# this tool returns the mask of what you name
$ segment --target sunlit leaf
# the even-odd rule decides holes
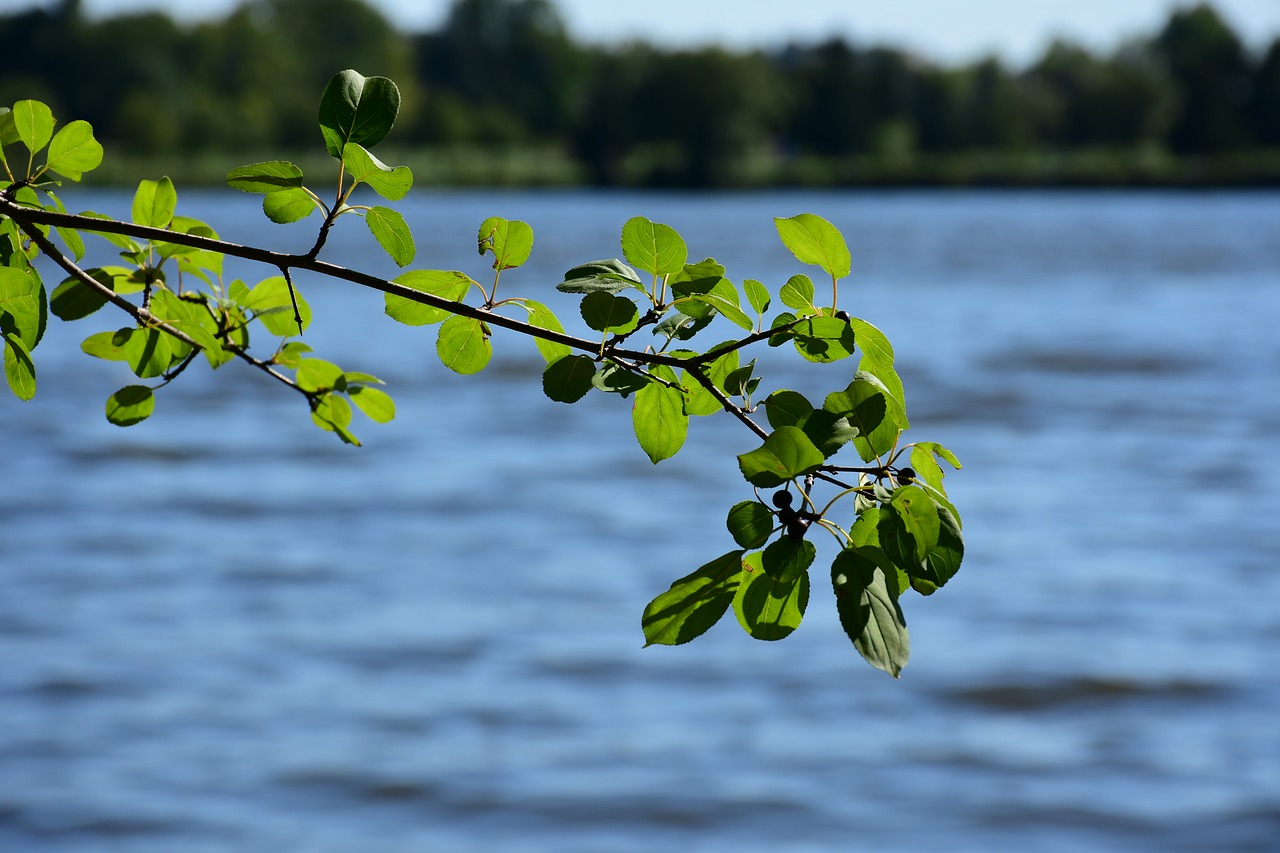
[[[33,100],[19,100],[12,107],[13,127],[18,137],[33,154],[44,148],[50,141],[56,123],[51,110],[46,104]]]
[[[684,410],[683,397],[674,373],[669,367],[657,365],[651,371],[655,377],[671,383],[676,387],[670,387],[660,382],[652,382],[636,392],[633,407],[633,427],[640,446],[654,464],[673,456],[681,449],[687,436],[689,417]]]
[[[849,276],[851,268],[851,256],[843,235],[828,221],[813,214],[803,213],[791,218],[775,218],[775,224],[782,242],[801,262],[818,266],[836,279]]]
[[[176,208],[177,196],[172,180],[166,176],[157,181],[141,180],[132,202],[132,221],[136,224],[158,228],[168,227]]]
[[[357,182],[365,183],[382,197],[392,201],[402,199],[413,186],[413,178],[411,170],[405,166],[390,167],[374,156],[362,145],[352,142],[343,146],[342,159],[349,176]]]
[[[488,326],[477,319],[454,315],[445,320],[440,327],[437,343],[437,353],[445,366],[461,374],[472,374],[483,370],[492,357],[492,346]]]
[[[653,222],[643,217],[634,217],[625,223],[622,231],[621,242],[624,254],[630,264],[639,269],[658,276],[675,274],[681,272],[687,260],[687,247],[682,237],[670,226]]]
[[[477,234],[477,244],[481,255],[491,251],[494,256],[493,268],[500,271],[517,267],[525,263],[531,254],[534,238],[533,230],[527,223],[517,220],[509,220],[498,217],[488,217],[481,225]]]
[[[49,146],[47,168],[73,181],[79,181],[84,173],[92,170],[101,164],[103,157],[103,147],[94,137],[91,125],[84,120],[77,120],[66,125],[55,134]]]
[[[461,302],[475,282],[463,272],[438,270],[411,270],[391,279],[394,283],[448,302]],[[447,309],[417,302],[409,298],[389,293],[385,295],[385,313],[393,319],[407,325],[426,325],[440,322],[453,315]]]
[[[393,399],[385,392],[377,388],[362,385],[348,388],[348,396],[353,404],[372,420],[378,423],[387,423],[395,418],[396,408]]]
[[[293,188],[270,193],[264,196],[262,204],[264,213],[269,220],[277,224],[287,224],[307,218],[319,208],[314,198],[304,188]]]
[[[746,480],[760,488],[772,488],[816,470],[826,460],[822,453],[801,429],[793,426],[783,426],[771,433],[760,448],[738,456],[739,466]]]
[[[809,540],[784,537],[769,545],[764,552],[751,553],[744,559],[741,580],[733,603],[740,625],[755,639],[773,641],[788,637],[799,625],[806,610],[810,591],[810,580],[807,570],[817,551]]]
[[[134,425],[148,418],[153,412],[155,403],[153,391],[150,387],[139,385],[130,385],[120,389],[110,396],[106,403],[106,418],[112,424],[123,427]]]
[[[674,582],[668,590],[655,598],[646,606],[641,620],[647,646],[656,644],[675,645],[686,643],[705,633],[722,617],[734,600],[742,570],[743,551],[735,550],[714,559],[690,574]]]
[[[403,267],[413,261],[416,251],[411,231],[400,213],[390,208],[375,206],[367,210],[365,218],[367,226],[384,250],[398,266]]]
[[[6,332],[2,335],[4,351],[3,355],[4,369],[7,383],[15,396],[24,401],[32,399],[36,392],[36,371],[31,355],[24,343],[17,335]]]
[[[304,178],[302,170],[293,163],[286,161],[267,161],[234,168],[228,173],[225,180],[229,186],[245,192],[269,194],[302,187]]]

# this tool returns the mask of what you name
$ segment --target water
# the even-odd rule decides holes
[[[672,580],[729,548],[723,513],[745,494],[731,457],[755,443],[726,419],[697,420],[684,453],[654,469],[634,445],[625,402],[600,397],[569,408],[542,398],[532,344],[500,335],[495,361],[481,377],[454,377],[435,360],[433,332],[385,322],[380,296],[329,282],[300,282],[318,317],[307,338],[322,357],[387,378],[401,413],[391,426],[355,423],[365,448],[349,449],[310,425],[300,399],[244,367],[194,373],[161,392],[153,420],[125,431],[104,423],[101,402],[129,376],[78,353],[77,340],[119,319],[55,323],[38,351],[38,399],[1,402],[6,435],[0,541],[0,849],[20,851],[828,850],[1273,851],[1280,835],[1280,532],[1280,489],[1269,452],[1279,428],[1280,196],[1272,194],[455,194],[425,191],[403,209],[419,238],[419,265],[483,271],[472,241],[480,219],[493,214],[529,220],[539,237],[530,267],[504,276],[502,292],[545,298],[569,321],[576,310],[550,287],[571,264],[616,254],[620,224],[636,213],[670,223],[733,276],[778,284],[799,268],[776,241],[770,217],[812,210],[848,234],[856,268],[841,304],[882,328],[896,344],[916,437],[946,443],[967,465],[948,480],[965,520],[968,551],[962,573],[936,597],[905,599],[914,656],[899,682],[866,667],[842,636],[820,578],[804,626],[783,643],[756,643],[728,619],[689,647],[641,649],[639,610]],[[250,197],[184,193],[179,211],[208,217],[227,238],[301,249],[306,229],[264,225]],[[327,258],[389,274],[361,223],[338,229]],[[65,193],[71,207],[127,214],[126,196]],[[807,372],[784,364],[769,368],[778,386],[802,386]]]

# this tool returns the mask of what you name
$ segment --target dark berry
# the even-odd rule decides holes
[[[915,471],[911,468],[907,467],[899,470],[898,475],[898,479],[901,484],[909,484],[915,480]]]
[[[792,495],[788,492],[784,490],[776,492],[773,496],[773,504],[780,509],[791,507],[792,502]]]

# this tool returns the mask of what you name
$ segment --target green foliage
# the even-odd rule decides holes
[[[314,425],[353,445],[356,412],[377,424],[392,421],[397,407],[376,376],[339,367],[296,338],[314,321],[312,309],[295,285],[295,273],[315,273],[384,291],[386,315],[409,326],[435,326],[436,353],[445,366],[461,374],[479,373],[490,363],[500,329],[532,337],[543,360],[542,389],[551,401],[573,405],[592,393],[630,399],[632,428],[641,451],[656,465],[684,448],[694,415],[731,417],[751,434],[736,456],[743,483],[726,516],[726,531],[737,546],[676,581],[645,608],[641,623],[647,644],[682,645],[710,629],[730,610],[751,638],[782,640],[799,627],[810,601],[812,571],[827,533],[836,551],[829,565],[839,619],[856,650],[872,665],[897,676],[907,661],[909,642],[899,598],[910,590],[929,596],[955,576],[965,551],[959,513],[945,491],[943,464],[959,469],[957,456],[937,442],[901,443],[908,425],[905,394],[889,340],[872,324],[836,308],[837,288],[852,266],[847,243],[835,225],[810,213],[774,220],[780,239],[799,262],[820,268],[832,280],[830,305],[802,272],[780,284],[776,297],[787,310],[767,319],[775,297],[763,282],[746,278],[740,288],[713,257],[693,262],[684,238],[672,226],[635,216],[620,227],[620,259],[590,261],[570,268],[557,288],[561,299],[574,300],[587,336],[572,335],[549,305],[520,296],[498,298],[499,282],[519,273],[534,249],[534,232],[527,223],[491,215],[479,224],[476,244],[484,271],[412,269],[386,281],[319,261],[328,233],[344,214],[362,215],[374,239],[400,267],[415,259],[414,237],[402,215],[392,207],[353,205],[353,192],[362,184],[392,203],[410,191],[413,177],[406,167],[387,167],[368,152],[393,129],[401,98],[389,79],[342,71],[331,79],[322,96],[319,126],[337,172],[330,203],[308,185],[301,168],[280,159],[238,167],[226,173],[230,188],[262,195],[264,214],[275,223],[297,222],[317,210],[324,216],[309,253],[283,254],[223,242],[207,224],[179,213],[179,194],[169,177],[140,181],[126,221],[66,213],[51,173],[76,180],[100,155],[89,126],[76,121],[59,130],[49,107],[27,100],[0,114],[0,144],[29,150],[25,171],[6,157],[0,189],[0,320],[7,385],[19,400],[36,395],[35,351],[50,312],[65,322],[85,322],[109,306],[128,315],[86,335],[80,348],[89,356],[119,364],[127,383],[106,398],[106,418],[124,428],[150,418],[161,390],[202,360],[213,370],[237,358],[301,396]],[[819,407],[801,392],[768,386],[761,359],[746,357],[753,347],[789,344],[802,365],[857,359],[841,371]],[[82,234],[100,237],[115,254],[110,265],[75,265],[49,238],[55,231],[77,261],[88,252]],[[273,274],[254,283],[223,278],[224,255],[260,262]],[[49,295],[31,259],[43,253],[70,274]],[[841,462],[851,445],[858,465]]]

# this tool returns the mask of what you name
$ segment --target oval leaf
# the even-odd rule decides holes
[[[688,256],[687,247],[682,237],[672,227],[659,223],[655,223],[643,217],[634,217],[625,223],[621,236],[621,243],[625,257],[633,266],[657,276],[673,275],[682,272]]]
[[[674,582],[668,590],[655,598],[647,605],[642,616],[642,626],[646,639],[646,646],[655,644],[674,645],[686,643],[706,632],[720,619],[734,600],[742,570],[743,551],[737,550],[723,555],[709,562],[690,574]]]
[[[303,184],[303,172],[299,167],[289,161],[268,161],[234,168],[226,175],[226,183],[233,188],[246,192],[270,194],[285,190],[301,188]]]
[[[152,414],[155,402],[152,388],[140,385],[131,385],[120,389],[109,397],[106,403],[106,418],[112,424],[123,427],[136,424],[146,419]]]
[[[792,426],[783,426],[771,433],[760,448],[738,456],[739,466],[747,481],[758,487],[771,488],[782,485],[790,480],[816,470],[825,460],[823,454],[800,428]]]
[[[381,246],[398,266],[403,267],[412,262],[416,252],[415,246],[411,232],[402,215],[396,211],[386,207],[374,206],[367,211],[365,218],[368,228]]]
[[[652,382],[636,392],[633,408],[633,427],[640,445],[654,464],[675,455],[683,445],[687,435],[689,418],[684,409],[682,391],[677,387],[673,388],[658,382]],[[674,383],[676,374],[669,368],[661,365],[653,369],[653,375]]]
[[[445,366],[461,374],[474,374],[484,369],[492,356],[492,347],[487,326],[479,320],[455,315],[444,321],[440,328],[437,343],[437,353]]]
[[[775,218],[775,224],[782,242],[800,262],[817,265],[834,278],[838,279],[849,275],[851,268],[851,256],[843,235],[828,221],[813,214],[804,213],[790,218]]]
[[[59,130],[50,143],[48,155],[47,168],[73,181],[79,181],[84,173],[92,170],[101,164],[103,157],[103,146],[94,138],[91,125],[82,119],[70,123]]]

